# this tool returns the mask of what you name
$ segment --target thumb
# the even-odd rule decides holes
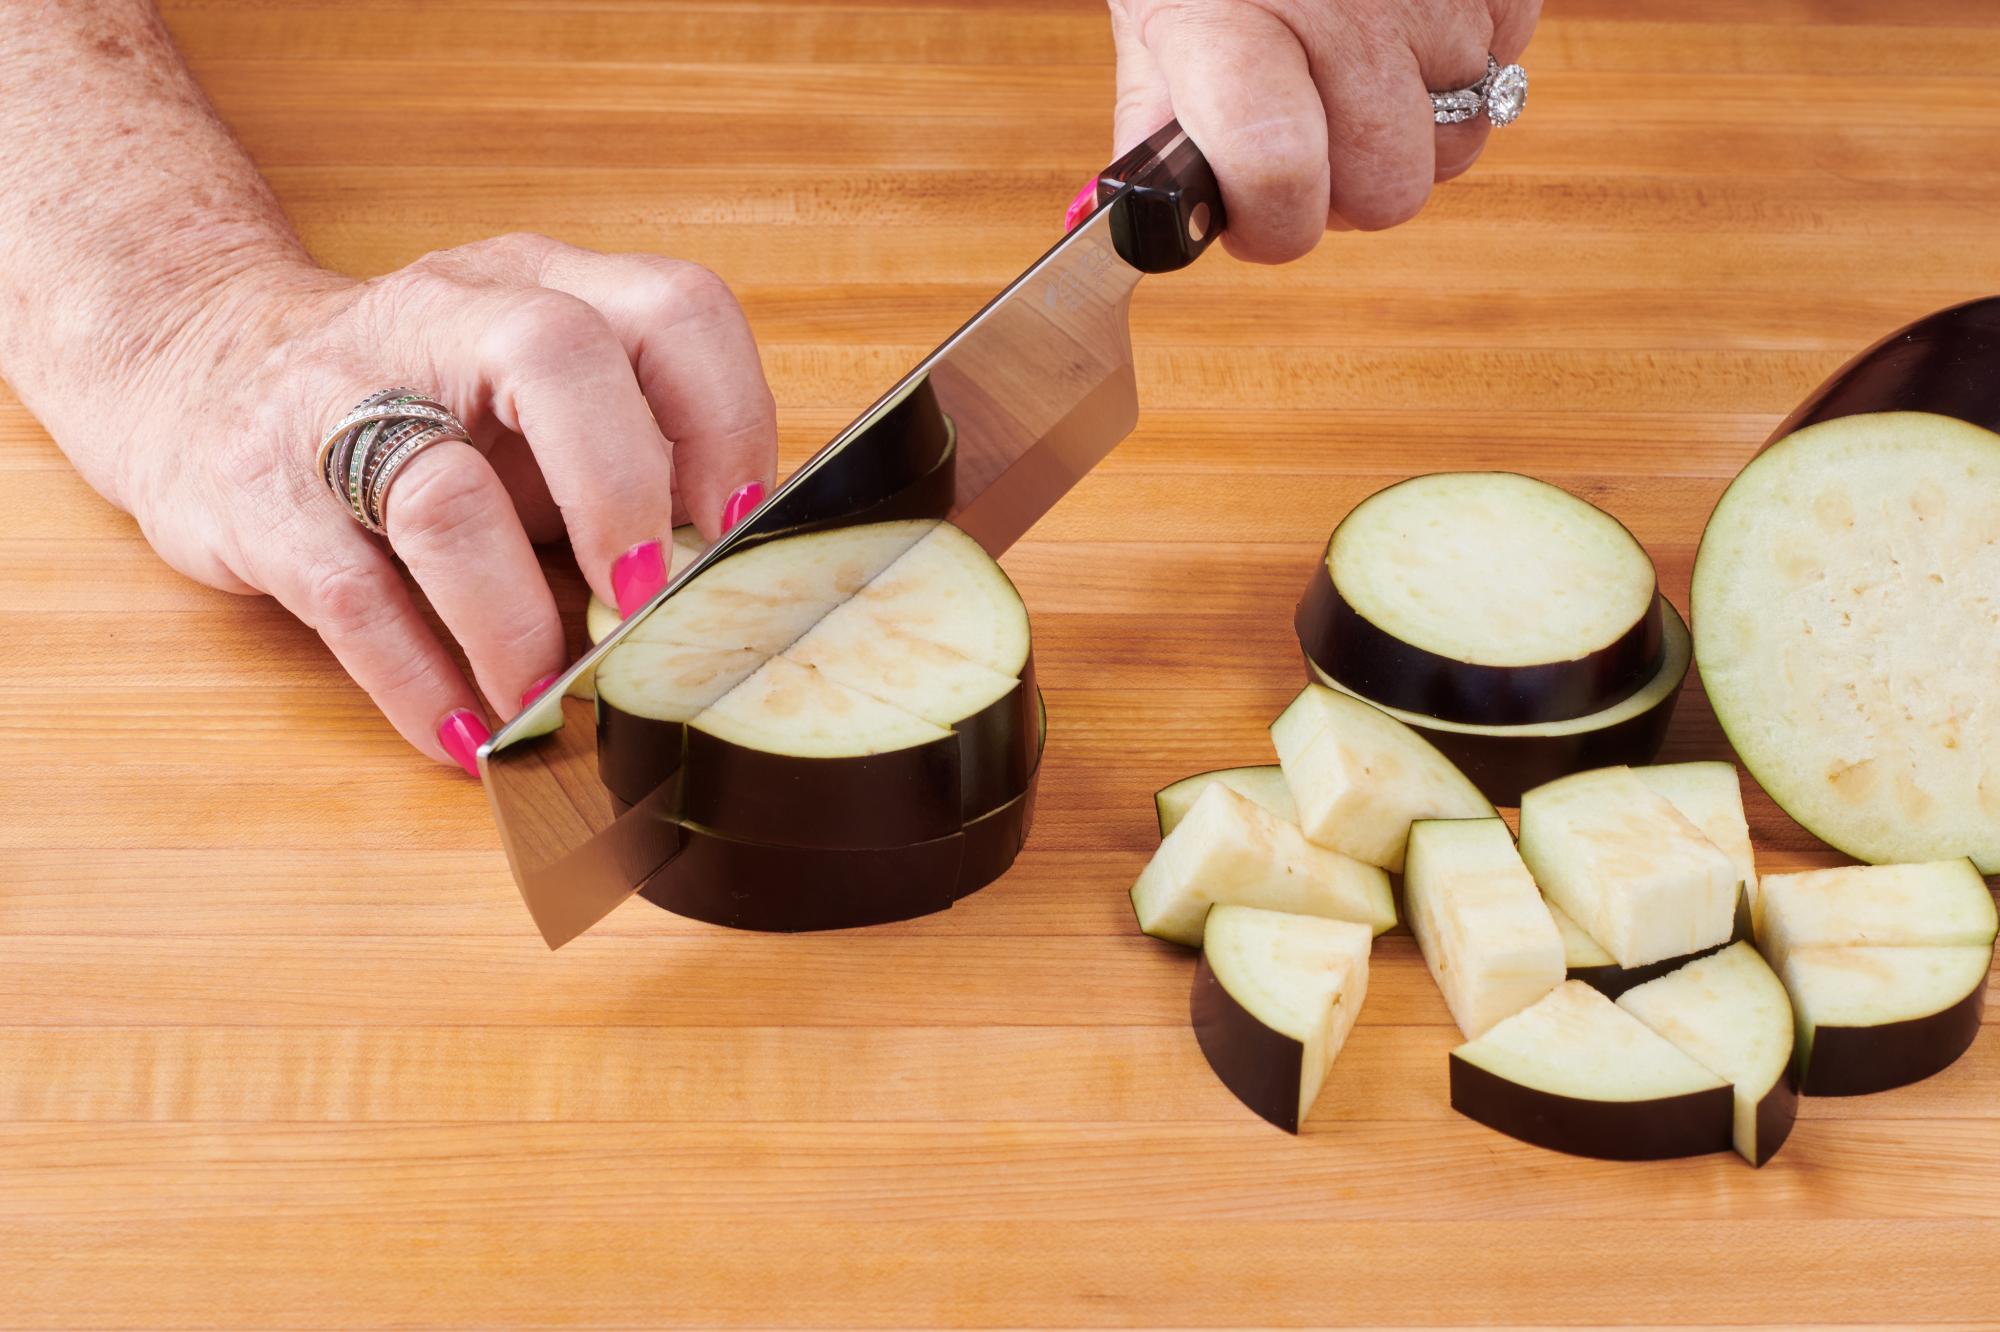
[[[1116,57],[1116,98],[1114,108],[1114,159],[1120,157],[1174,117],[1167,81],[1151,53],[1140,40],[1137,25],[1124,0],[1108,0]]]

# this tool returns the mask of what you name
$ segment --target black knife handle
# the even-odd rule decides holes
[[[1217,182],[1203,154],[1173,119],[1100,173],[1096,189],[1099,206],[1118,197],[1111,223],[1114,243],[1122,258],[1144,273],[1171,272],[1192,263],[1225,228],[1225,212]]]

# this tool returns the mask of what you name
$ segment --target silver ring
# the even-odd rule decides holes
[[[349,513],[369,531],[381,534],[386,532],[386,503],[390,483],[415,455],[432,445],[447,441],[472,442],[463,423],[437,400],[404,386],[375,391],[355,406],[323,437],[315,461],[320,480]]]
[[[1503,65],[1489,52],[1487,71],[1480,80],[1467,88],[1431,93],[1435,124],[1462,124],[1483,113],[1494,126],[1505,126],[1516,120],[1524,109],[1528,90],[1528,76],[1520,64]]]

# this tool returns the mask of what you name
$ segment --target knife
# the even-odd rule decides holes
[[[1139,409],[1128,323],[1130,297],[1141,275],[1181,269],[1199,256],[1225,227],[1223,203],[1209,165],[1178,122],[1170,122],[1098,175],[1095,209],[676,578],[647,606],[625,620],[480,749],[478,763],[511,868],[530,913],[551,949],[576,938],[641,888],[679,849],[660,829],[671,826],[672,783],[628,809],[614,799],[598,778],[593,705],[566,693],[664,603],[730,552],[771,533],[840,520],[868,521],[891,516],[909,456],[922,445],[949,464],[947,518],[998,557],[1135,426]]]

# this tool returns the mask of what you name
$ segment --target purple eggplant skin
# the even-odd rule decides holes
[[[1028,790],[1000,809],[946,837],[899,847],[864,849],[836,849],[767,844],[727,836],[698,826],[665,824],[669,835],[679,838],[680,852],[642,885],[640,895],[663,909],[712,924],[765,932],[798,932],[851,928],[914,918],[940,911],[1004,875],[1025,843],[1033,820],[1035,782],[1031,774]]]
[[[1303,651],[1329,676],[1371,700],[1440,719],[1482,725],[1509,725],[1566,720],[1606,709],[1644,686],[1657,672],[1664,654],[1663,616],[1657,591],[1639,620],[1605,647],[1572,660],[1514,667],[1491,666],[1448,658],[1400,640],[1356,611],[1341,594],[1322,555],[1296,609],[1295,628]]]
[[[1979,1033],[1984,1013],[1985,985],[1983,981],[1962,999],[1935,1014],[1874,1027],[1817,1027],[1809,1053],[1801,1042],[1799,1077],[1801,1089],[1806,1096],[1845,1096],[1867,1094],[1900,1087],[1925,1079],[1949,1067],[1971,1046]]]
[[[1524,791],[1573,773],[1613,765],[1641,765],[1651,762],[1663,748],[1686,675],[1686,671],[1650,708],[1599,729],[1553,734],[1480,734],[1430,727],[1404,717],[1415,730],[1456,765],[1494,805],[1516,807]],[[1307,680],[1322,683],[1309,656],[1305,659]],[[1663,597],[1658,604],[1678,621],[1679,615]]]
[[[655,719],[627,712],[598,699],[595,704],[599,780],[623,805],[635,805],[679,774],[684,760],[687,728],[684,722]]]
[[[1197,965],[1190,1000],[1190,1018],[1199,1047],[1218,1078],[1248,1108],[1277,1127],[1294,1134],[1299,1131],[1298,1105],[1301,1088],[1303,1044],[1268,1027],[1240,1005],[1214,975],[1204,954]]]
[[[1679,1096],[1632,1102],[1590,1101],[1541,1092],[1505,1080],[1453,1054],[1450,1058],[1450,1102],[1455,1111],[1518,1140],[1574,1155],[1611,1160],[1650,1160],[1676,1158],[1732,1150],[1733,1092],[1727,1085]]]
[[[1796,1121],[1800,1093],[1795,1069],[1788,1068],[1786,1072],[1759,1102],[1756,1114],[1756,1155],[1749,1163],[1754,1167],[1761,1167],[1772,1158],[1788,1138]]]
[[[1933,313],[1899,330],[1858,354],[1811,394],[1771,435],[1766,447],[1807,426],[1851,415],[1895,411],[1919,411],[1948,416],[2000,433],[2000,375],[1993,371],[2000,362],[2000,295],[1971,301]]]

